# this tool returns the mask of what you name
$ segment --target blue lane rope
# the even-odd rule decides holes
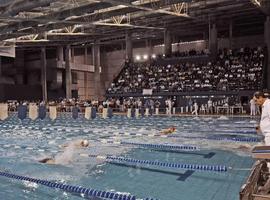
[[[213,137],[211,136],[207,137],[193,136],[188,136],[172,135],[168,135],[154,134],[150,134],[142,133],[144,134],[136,133],[131,133],[117,132],[119,133],[114,133],[114,135],[132,136],[142,136],[155,137],[172,138],[178,138],[195,139],[204,139],[209,140],[226,141],[243,142],[259,142],[262,141],[258,138],[246,137],[225,137],[217,136]]]
[[[149,148],[162,149],[182,150],[189,150],[191,151],[200,150],[199,147],[188,145],[179,145],[161,144],[154,144],[146,143],[128,142],[122,141],[116,142],[118,141],[105,140],[101,140],[102,143],[113,144],[125,145],[129,145],[143,147]]]
[[[223,172],[227,172],[227,168],[226,166],[218,165],[210,165],[192,164],[176,163],[162,162],[158,161],[142,160],[135,159],[131,158],[120,157],[112,156],[108,156],[88,155],[86,156],[100,159],[104,159],[106,162],[113,163],[119,163],[126,164],[124,163],[139,164],[147,165],[158,166],[164,168],[169,168],[184,169],[193,170],[206,171]]]
[[[226,133],[241,134],[254,134],[255,136],[256,132],[257,131],[253,131],[247,130],[248,131],[244,130],[241,131],[237,130],[239,131],[227,130],[201,130],[197,132],[208,132],[212,131],[216,133]]]
[[[71,193],[75,193],[79,195],[84,195],[87,197],[96,197],[104,199],[123,200],[137,200],[136,196],[132,195],[128,195],[111,192],[104,191],[92,189],[93,188],[87,188],[79,186],[75,186],[59,183],[54,182],[40,179],[32,178],[24,176],[17,175],[0,171],[0,176],[18,180],[27,181],[35,183],[46,186],[51,188],[60,189],[67,192]],[[143,199],[146,200],[156,200],[158,199],[148,198]]]
[[[195,146],[183,145],[177,145],[157,144],[140,143],[128,142],[121,142],[121,144],[131,145],[145,147],[153,148],[164,149],[169,149],[186,150],[199,150],[199,148]]]
[[[180,137],[179,135],[180,138],[193,139],[204,139],[208,140],[225,141],[242,142],[259,142],[262,141],[258,138],[249,138],[233,137],[222,137],[218,136],[204,137],[182,136]],[[174,137],[173,135],[172,137]]]
[[[118,135],[133,136],[142,136],[157,137],[168,137],[168,135],[156,134],[157,133],[152,134],[146,133],[131,133],[125,132],[127,133],[123,132],[117,132],[115,133],[114,134],[114,135]]]

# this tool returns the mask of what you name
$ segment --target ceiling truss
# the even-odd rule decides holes
[[[163,31],[168,28],[174,34],[186,33],[190,30],[203,30],[207,31],[209,23],[214,23],[226,24],[231,20],[240,19],[240,25],[252,27],[251,24],[260,24],[265,15],[259,10],[261,0],[161,0],[67,0],[8,0],[0,0],[4,2],[0,6],[0,41],[15,41],[22,45],[24,41],[28,43],[32,42],[36,44],[40,41],[42,44],[57,41],[62,41],[58,44],[65,42],[68,44],[77,44],[87,42],[91,42],[97,39],[102,40],[108,40],[124,36],[127,30],[131,31],[139,38],[148,38],[163,37]],[[244,20],[253,16],[253,20],[250,21]],[[248,30],[253,28],[246,28]]]

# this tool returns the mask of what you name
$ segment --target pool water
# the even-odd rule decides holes
[[[240,145],[255,145],[256,143],[235,142],[230,140],[211,140],[199,138],[214,136],[230,138],[257,138],[254,130],[255,120],[248,118],[221,118],[215,117],[211,118],[201,117],[154,117],[135,119],[129,119],[123,116],[115,116],[111,119],[105,119],[97,118],[93,120],[85,120],[82,116],[76,120],[72,119],[70,114],[62,114],[54,122],[49,119],[33,121],[29,119],[21,121],[13,113],[6,121],[0,121],[0,132],[1,136],[0,145],[0,171],[36,178],[49,180],[107,191],[112,191],[134,195],[139,199],[150,197],[162,200],[237,200],[240,188],[245,181],[254,161],[247,150],[239,149]],[[18,199],[82,199],[83,197],[32,183],[0,177],[0,198],[13,200]],[[225,172],[199,171],[158,167],[158,166],[107,163],[100,159],[83,156],[88,154],[95,155],[109,155],[122,156],[142,160],[147,160],[174,163],[182,163],[208,165],[224,165],[232,168]],[[63,165],[49,165],[38,163],[39,159],[60,154],[63,150],[58,146],[80,138],[90,140],[90,147],[77,150],[71,163]],[[103,143],[107,140],[154,144],[193,145],[201,149],[198,151],[182,151],[162,150],[115,144]],[[178,130],[170,137],[153,137],[152,135],[170,126],[175,126]]]

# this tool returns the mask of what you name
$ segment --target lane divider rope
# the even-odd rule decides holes
[[[59,189],[70,193],[74,193],[80,195],[84,195],[87,197],[96,197],[104,199],[123,200],[137,200],[136,196],[132,195],[120,194],[120,193],[97,190],[91,188],[87,188],[79,186],[74,186],[66,184],[59,183],[45,180],[33,178],[30,177],[13,174],[0,171],[0,176],[18,180],[26,181],[46,186],[52,188]],[[158,200],[156,199],[150,198],[146,198],[142,200]]]

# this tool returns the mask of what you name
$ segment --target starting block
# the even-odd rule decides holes
[[[270,146],[255,146],[252,151],[252,157],[258,159],[265,159],[270,160]]]

